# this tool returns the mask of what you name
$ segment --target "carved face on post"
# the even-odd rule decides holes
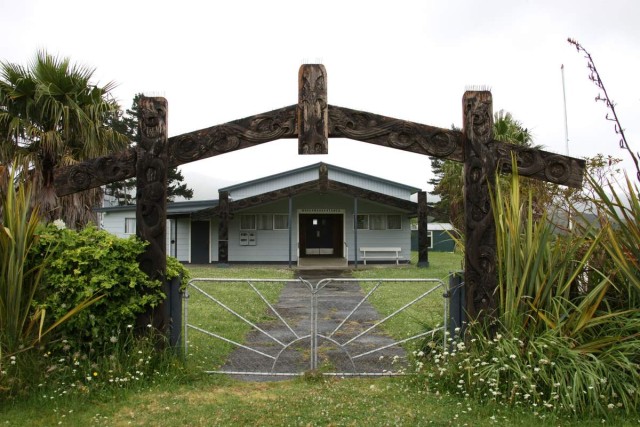
[[[326,71],[324,66],[316,64],[304,64],[299,71],[299,87],[298,120],[299,154],[328,154],[328,111],[326,77]]]

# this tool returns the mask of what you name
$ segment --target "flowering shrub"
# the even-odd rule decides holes
[[[140,270],[137,258],[144,250],[144,243],[136,238],[122,239],[91,226],[79,231],[73,231],[52,223],[40,232],[39,244],[34,249],[34,262],[37,262],[37,255],[45,248],[53,248],[50,263],[44,274],[42,284],[35,298],[38,305],[46,309],[51,319],[56,319],[88,298],[102,296],[99,300],[67,321],[58,331],[80,351],[99,350],[110,345],[110,338],[119,334],[129,324],[133,324],[139,314],[156,305],[164,298],[161,282],[152,281]]]
[[[624,367],[612,365],[609,360],[581,352],[570,339],[557,334],[552,330],[523,339],[524,331],[507,331],[503,329],[492,338],[483,333],[478,333],[476,324],[467,330],[467,344],[462,336],[449,338],[449,347],[445,349],[435,342],[423,350],[415,353],[417,371],[424,375],[426,388],[480,401],[531,409],[535,414],[547,412],[569,412],[581,415],[604,415],[621,411],[634,412],[638,403],[637,374]]]

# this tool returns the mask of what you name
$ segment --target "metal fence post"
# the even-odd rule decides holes
[[[458,336],[459,337],[463,335],[466,323],[465,300],[464,273],[462,270],[457,272],[451,272],[449,278],[449,287],[448,291],[449,305],[449,326],[448,331],[450,337]],[[455,328],[459,328],[457,332]]]
[[[170,280],[169,285],[169,293],[168,297],[169,301],[169,317],[170,321],[169,326],[169,342],[171,347],[177,349],[181,341],[182,327],[182,296],[180,292],[180,286],[183,278],[179,276]]]

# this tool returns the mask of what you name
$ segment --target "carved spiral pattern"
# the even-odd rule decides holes
[[[459,147],[459,133],[406,121],[339,107],[333,107],[329,110],[330,118],[331,133],[336,136],[342,136],[359,141],[370,142],[407,151],[411,151],[438,157],[447,157],[456,151]]]
[[[186,163],[199,159],[203,153],[203,147],[193,135],[183,135],[175,138],[172,142],[173,156],[181,162]]]
[[[82,166],[78,166],[73,168],[69,175],[68,180],[80,191],[90,188],[92,177],[90,173]]]
[[[546,159],[545,170],[545,177],[551,182],[558,184],[562,184],[568,181],[571,174],[571,166],[568,159],[564,157],[558,155],[556,156],[552,156]]]
[[[240,139],[237,134],[232,131],[232,130],[225,126],[221,126],[218,132],[211,137],[209,141],[209,145],[218,153],[225,153],[233,151],[237,149],[240,145]]]

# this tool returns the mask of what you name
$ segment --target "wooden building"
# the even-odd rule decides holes
[[[410,218],[417,216],[418,203],[411,199],[420,189],[321,162],[292,170],[220,189],[220,198],[216,200],[190,201],[169,203],[167,209],[167,253],[184,262],[197,264],[218,263],[279,263],[302,266],[306,263],[322,260],[339,265],[367,262],[409,262],[411,251],[411,229]],[[135,234],[135,206],[116,206],[97,209],[102,213],[101,227],[120,237]]]

